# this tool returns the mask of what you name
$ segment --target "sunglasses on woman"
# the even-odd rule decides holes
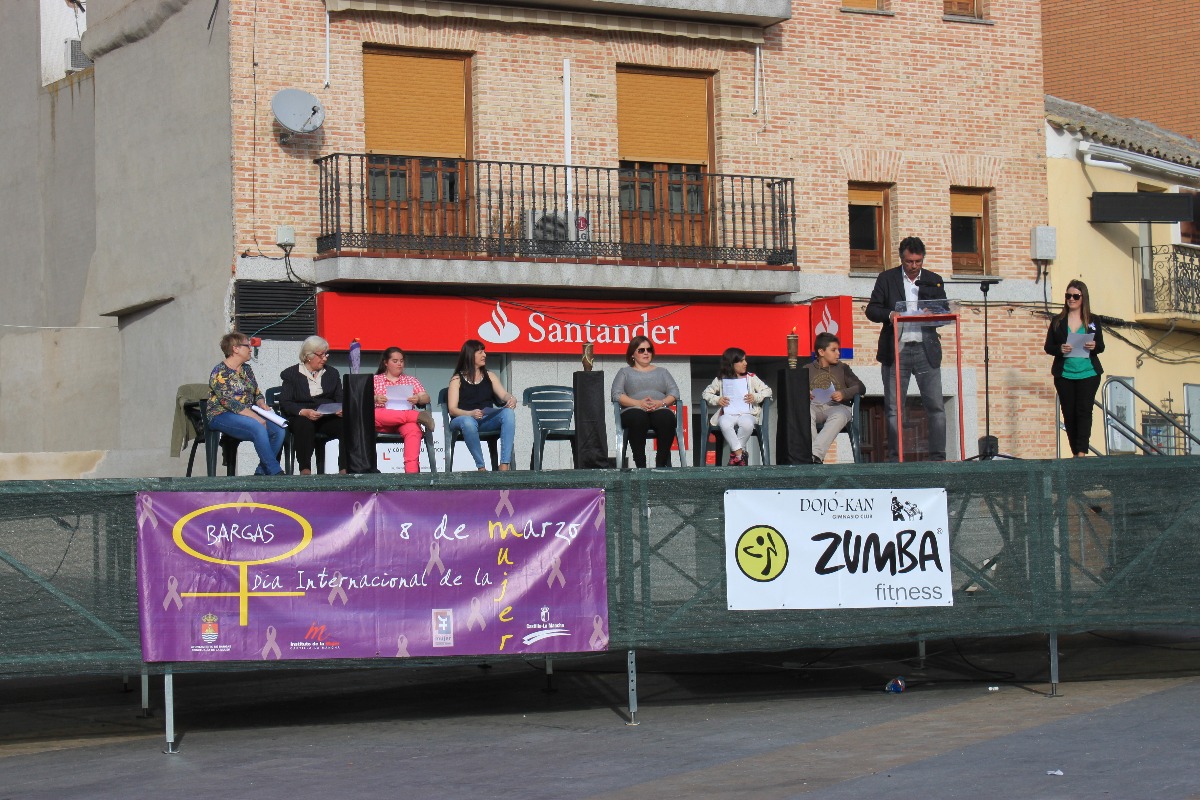
[[[635,352],[640,353],[654,353],[653,349],[648,347],[638,347]]]
[[[1077,300],[1082,299],[1082,293],[1066,293],[1065,295],[1066,299],[1073,300]]]

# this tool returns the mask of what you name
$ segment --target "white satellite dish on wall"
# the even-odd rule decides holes
[[[271,100],[271,107],[278,124],[292,134],[310,133],[320,128],[325,119],[325,110],[318,98],[308,92],[288,87],[277,92]]]

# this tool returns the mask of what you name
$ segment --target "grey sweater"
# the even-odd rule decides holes
[[[624,367],[619,370],[612,384],[611,397],[612,401],[618,401],[622,393],[636,400],[648,399],[661,400],[669,395],[679,400],[680,392],[668,369],[656,367],[648,371],[640,371],[630,367]]]

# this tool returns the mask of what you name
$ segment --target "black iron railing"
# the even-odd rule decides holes
[[[1140,311],[1144,313],[1167,313],[1200,314],[1200,248],[1186,245],[1160,245],[1134,248],[1135,268],[1141,280]]]
[[[320,173],[320,234],[317,241],[318,253],[349,251],[473,258],[505,257],[515,259],[568,258],[681,263],[706,262],[795,266],[794,179],[707,173],[692,165],[646,165],[630,162],[614,168],[337,153],[316,160]]]

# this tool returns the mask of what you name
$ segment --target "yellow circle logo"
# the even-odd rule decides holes
[[[769,582],[778,577],[785,569],[788,559],[788,546],[786,540],[779,531],[769,526],[761,525],[749,528],[739,537],[736,547],[736,560],[739,568],[744,575],[752,580],[760,582]]]

